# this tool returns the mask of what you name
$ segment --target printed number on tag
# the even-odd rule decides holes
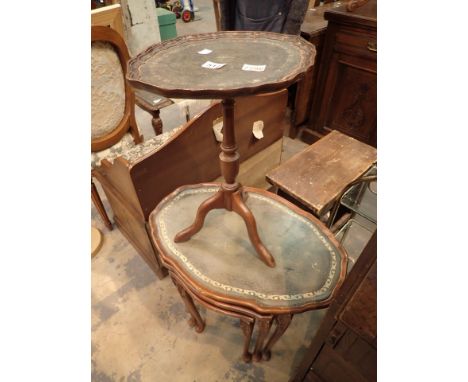
[[[222,67],[226,64],[222,63],[216,63],[209,61],[208,61],[201,65],[201,66],[205,68],[212,69],[217,69]]]
[[[244,64],[242,68],[242,70],[247,71],[255,71],[260,72],[265,70],[266,66],[267,65],[256,65]]]

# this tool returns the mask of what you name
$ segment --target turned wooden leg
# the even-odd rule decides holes
[[[183,242],[188,240],[195,234],[200,231],[203,226],[206,216],[210,210],[224,207],[224,196],[222,190],[218,190],[216,193],[202,203],[199,207],[197,211],[195,219],[192,225],[178,233],[174,238],[174,242]]]
[[[155,135],[159,135],[162,134],[163,130],[163,125],[160,116],[160,110],[156,110],[152,112],[152,116],[153,116],[151,123],[152,122],[153,129],[155,133]]]
[[[263,262],[270,267],[275,267],[275,260],[263,244],[260,239],[258,233],[256,224],[255,219],[252,213],[248,208],[242,198],[241,191],[232,194],[232,206],[233,210],[242,217],[246,225],[248,232],[249,237],[252,244],[258,254]]]
[[[196,307],[190,294],[186,292],[184,288],[173,278],[171,279],[177,288],[184,302],[186,309],[186,311],[190,314],[191,318],[189,320],[189,326],[194,327],[196,332],[199,333],[203,332],[204,328],[205,328],[205,324],[198,311]]]
[[[263,318],[259,319],[256,319],[256,323],[258,323],[258,333],[254,350],[253,359],[253,360],[258,362],[262,360],[262,354],[263,344],[265,340],[268,335],[271,325],[271,318]]]
[[[249,351],[249,348],[253,330],[253,322],[250,321],[245,319],[240,319],[240,326],[243,332],[244,336],[244,344],[243,353],[242,357],[245,362],[250,363],[252,359],[252,355]]]
[[[271,357],[271,350],[273,346],[280,338],[288,328],[291,322],[293,315],[291,314],[285,314],[281,315],[275,316],[276,326],[275,330],[268,341],[263,352],[263,357],[267,362]]]
[[[99,195],[96,187],[92,179],[91,180],[91,192],[92,200],[106,227],[110,230],[114,229],[113,228],[112,224],[107,214],[101,199]]]

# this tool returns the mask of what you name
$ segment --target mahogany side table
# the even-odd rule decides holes
[[[298,36],[294,36],[267,32],[221,32],[184,36],[153,45],[129,61],[128,80],[135,88],[152,91],[167,97],[176,98],[221,98],[223,107],[223,141],[221,145],[220,164],[225,182],[220,185],[218,192],[200,204],[192,223],[175,235],[174,242],[185,242],[201,230],[208,212],[214,209],[224,209],[235,212],[244,220],[250,240],[260,259],[270,267],[275,267],[275,260],[260,238],[255,218],[246,205],[242,187],[236,180],[239,169],[239,156],[235,139],[234,114],[235,97],[271,92],[283,89],[302,78],[314,63],[315,53],[314,46]],[[213,67],[213,63],[223,65],[220,67]]]

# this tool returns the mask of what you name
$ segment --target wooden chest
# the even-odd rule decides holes
[[[322,136],[332,130],[337,130],[375,147],[377,142],[377,0],[373,0],[352,12],[348,12],[344,6],[325,11],[325,18],[328,24],[320,65],[316,89],[309,117],[308,128],[317,137]]]

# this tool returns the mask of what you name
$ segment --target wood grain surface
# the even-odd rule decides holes
[[[332,206],[337,197],[346,186],[363,175],[377,159],[377,153],[376,149],[341,133],[337,131],[333,131],[326,136],[305,150],[297,154],[277,168],[267,174],[267,180],[292,197],[312,210],[316,216],[323,216]]]

